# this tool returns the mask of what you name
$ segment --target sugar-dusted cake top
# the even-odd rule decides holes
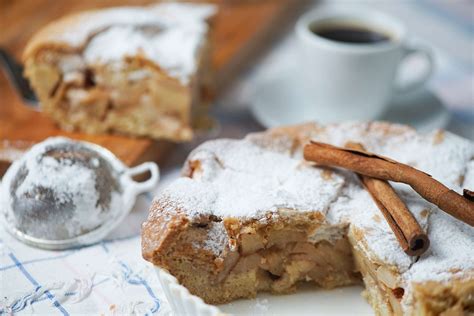
[[[163,3],[144,7],[120,7],[84,12],[67,16],[51,23],[37,33],[30,41],[25,49],[24,58],[28,59],[44,48],[51,48],[66,52],[82,51],[86,64],[119,62],[126,57],[133,57],[138,55],[153,62],[172,76],[186,83],[191,75],[196,71],[197,55],[208,31],[208,26],[206,22],[216,11],[216,6],[208,4],[172,3]]]
[[[157,203],[169,213],[182,212],[191,219],[204,215],[214,215],[220,218],[236,217],[243,220],[248,219],[266,220],[265,214],[272,213],[277,217],[279,211],[302,212],[317,211],[323,213],[328,223],[347,223],[351,229],[361,232],[360,247],[372,261],[390,265],[400,272],[407,283],[432,280],[444,281],[454,278],[474,277],[474,228],[451,217],[420,197],[408,185],[394,184],[396,190],[428,234],[431,241],[430,249],[420,258],[410,257],[404,253],[391,230],[369,195],[361,186],[356,176],[352,172],[316,167],[302,159],[302,146],[311,139],[342,146],[348,141],[361,142],[367,150],[410,165],[428,173],[457,192],[461,192],[462,188],[474,188],[474,143],[440,130],[425,135],[403,126],[383,123],[349,123],[324,127],[312,124],[270,130],[263,133],[252,134],[241,140],[217,140],[204,143],[191,153],[184,168],[184,176],[173,183],[157,198]],[[154,212],[161,211],[152,208],[148,223],[153,222]]]

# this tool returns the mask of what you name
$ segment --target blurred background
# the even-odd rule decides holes
[[[285,76],[290,81],[299,75],[299,71],[303,67],[299,61],[294,28],[295,21],[303,13],[315,8],[354,6],[364,8],[374,8],[392,15],[405,23],[411,38],[427,44],[434,51],[436,69],[427,86],[413,95],[405,96],[393,101],[404,105],[398,109],[390,108],[380,119],[409,124],[423,130],[445,128],[467,138],[474,139],[474,89],[473,64],[474,42],[473,1],[446,1],[432,0],[396,1],[308,1],[304,0],[290,1],[281,0],[269,1],[230,1],[213,1],[220,5],[222,13],[218,15],[216,24],[219,31],[213,33],[218,46],[212,60],[217,70],[218,91],[212,110],[221,123],[219,135],[239,137],[253,130],[258,130],[279,123],[253,115],[260,102],[270,102],[268,95],[273,93],[266,83],[275,76]],[[59,2],[48,0],[25,1],[0,0],[0,45],[19,59],[25,44],[35,31],[50,21],[70,12],[119,5],[137,5],[150,3],[154,1],[90,0]],[[18,101],[13,89],[7,83],[4,71],[0,77],[0,94],[2,103]],[[415,57],[406,62],[404,75],[408,78],[425,65]],[[286,100],[291,107],[298,107],[302,101],[292,96]]]
[[[379,10],[400,19],[407,27],[410,39],[421,42],[431,48],[435,58],[435,71],[427,85],[409,95],[399,97],[393,104],[401,103],[402,107],[389,109],[380,119],[412,125],[424,131],[439,128],[445,128],[464,137],[474,139],[474,18],[474,6],[473,1],[313,1],[303,11],[314,8],[343,7],[371,8]],[[236,81],[224,98],[219,99],[221,106],[251,108],[257,100],[254,97],[263,94],[255,90],[266,82],[277,76],[287,76],[289,81],[294,80],[303,69],[299,61],[296,37],[291,22],[286,33],[279,37],[251,70],[246,72],[241,79]],[[420,58],[414,57],[406,61],[401,76],[408,78],[425,66]],[[294,106],[298,106],[300,99],[287,100]]]

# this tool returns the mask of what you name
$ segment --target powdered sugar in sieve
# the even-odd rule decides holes
[[[158,169],[155,163],[146,163],[132,169],[127,168],[112,154],[104,148],[93,144],[58,137],[49,139],[32,147],[32,149],[10,167],[2,180],[1,197],[4,223],[9,231],[16,237],[26,242],[42,248],[60,249],[97,242],[115,227],[131,209],[138,194],[151,189],[158,183]],[[132,174],[151,171],[151,178],[141,184],[132,180]]]

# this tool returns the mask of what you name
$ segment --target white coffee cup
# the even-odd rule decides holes
[[[297,23],[296,31],[302,55],[300,68],[305,75],[305,87],[314,107],[314,119],[324,123],[348,120],[370,120],[378,118],[387,108],[390,98],[395,94],[404,93],[422,86],[430,77],[434,68],[433,58],[428,48],[417,45],[407,43],[407,33],[403,24],[398,20],[383,13],[369,9],[361,9],[334,8],[330,9],[312,11],[302,16]],[[333,25],[338,26],[359,26],[388,36],[389,40],[376,43],[353,43],[337,41],[325,38],[318,35],[312,31],[322,27],[327,28]],[[428,66],[415,79],[403,85],[397,77],[397,72],[403,60],[412,54],[419,54],[426,59]]]

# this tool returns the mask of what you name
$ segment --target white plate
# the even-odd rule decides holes
[[[314,316],[323,315],[374,315],[373,311],[367,302],[362,298],[361,293],[363,290],[363,286],[354,286],[328,290],[319,289],[314,286],[309,284],[301,286],[296,293],[285,295],[281,295],[259,294],[256,299],[244,299],[221,305],[216,307],[205,303],[198,297],[192,294],[183,286],[178,283],[177,279],[166,271],[156,267],[156,271],[162,287],[172,310],[174,314],[179,315],[208,316],[216,316],[224,314],[231,315],[310,315]]]
[[[305,92],[296,75],[282,75],[261,83],[254,89],[254,94],[251,105],[251,111],[260,124],[268,128],[283,125],[288,125],[311,121],[318,121],[318,117],[316,117],[312,108],[311,101],[305,94]],[[387,112],[378,119],[386,121],[400,123],[412,126],[421,131],[427,131],[439,128],[444,128],[448,123],[450,118],[450,114],[439,98],[426,88],[424,88],[412,93],[397,97],[392,100]]]
[[[310,315],[315,316],[338,315],[374,315],[373,310],[361,295],[363,288],[362,286],[354,286],[328,290],[319,289],[314,286],[307,285],[300,288],[295,294],[283,295],[278,295],[262,294],[258,295],[257,299],[249,300],[240,300],[227,304],[218,306],[221,311],[225,313],[237,315]]]

